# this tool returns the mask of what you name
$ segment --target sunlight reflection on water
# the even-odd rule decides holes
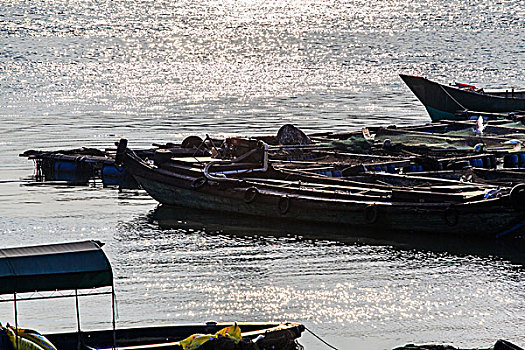
[[[84,146],[106,148],[122,137],[128,137],[132,147],[147,147],[153,142],[178,141],[189,135],[274,134],[280,125],[291,122],[309,133],[326,129],[341,131],[373,124],[412,124],[430,121],[423,108],[401,81],[397,73],[421,74],[446,83],[456,80],[492,87],[523,87],[524,6],[519,0],[501,2],[427,1],[218,1],[17,1],[5,2],[0,11],[0,117],[0,220],[5,246],[89,239],[101,239],[114,266],[119,300],[119,324],[124,325],[221,320],[300,320],[341,348],[377,349],[413,342],[448,342],[471,347],[491,345],[498,337],[525,344],[523,269],[507,260],[488,255],[434,252],[432,244],[427,248],[397,249],[388,244],[376,245],[345,243],[336,238],[309,240],[302,229],[285,231],[285,236],[277,235],[280,228],[235,227],[235,221],[227,231],[215,222],[200,222],[202,217],[179,218],[178,228],[164,228],[149,217],[157,204],[141,192],[118,192],[95,185],[81,187],[27,185],[33,164],[16,155],[28,149],[58,149]],[[21,308],[22,325],[43,330],[73,329],[74,311],[69,302],[29,303]],[[109,327],[108,301],[100,297],[82,301],[85,328]],[[0,303],[1,323],[11,319],[12,307]],[[325,348],[318,341],[305,335],[307,350]]]

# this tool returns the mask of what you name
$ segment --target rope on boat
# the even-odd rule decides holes
[[[304,328],[319,340],[326,345],[332,349],[337,350],[338,350],[337,348],[331,345],[324,340],[320,337],[314,333],[309,329],[306,327]]]
[[[205,142],[209,140],[211,142],[212,146],[212,147],[216,147],[215,146],[212,139],[210,138],[208,134],[206,134],[206,138],[201,142],[195,151],[192,156],[198,163],[202,163],[202,161],[198,159],[196,155],[200,150],[203,145],[207,148],[208,148]]]
[[[210,174],[210,169],[213,165],[220,164],[235,164],[255,153],[259,150],[259,148],[255,148],[240,156],[234,159],[230,160],[222,160],[212,161],[208,162],[204,168],[203,173],[206,179],[219,182],[224,181],[232,180],[225,177],[218,177],[214,175]],[[228,173],[234,173],[239,174],[257,172],[261,171],[266,172],[269,166],[268,151],[269,146],[265,143],[261,141],[263,152],[264,150],[263,166],[262,168],[252,169],[248,169],[232,170]],[[226,171],[221,173],[224,175],[229,172]]]
[[[440,87],[445,93],[449,97],[458,105],[462,108],[462,109],[467,110],[466,108],[455,99],[447,92],[443,86],[439,85]]]

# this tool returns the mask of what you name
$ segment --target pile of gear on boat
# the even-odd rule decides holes
[[[525,126],[522,118],[486,120],[481,117],[471,120],[445,120],[423,125],[403,127],[370,127],[343,133],[324,132],[307,135],[292,125],[285,125],[273,136],[219,138],[190,136],[178,144],[169,143],[142,150],[127,149],[127,140],[120,140],[117,149],[98,150],[86,148],[62,151],[27,151],[20,155],[35,161],[37,181],[64,181],[82,185],[101,178],[104,186],[117,186],[122,189],[142,187],[156,200],[164,204],[233,212],[244,214],[351,225],[358,229],[387,229],[485,235],[492,237],[521,234],[525,223],[525,150],[521,147],[525,139]],[[413,220],[418,212],[421,222]],[[312,210],[318,210],[318,215],[311,215]]]
[[[474,182],[504,184],[520,183],[525,175],[525,150],[521,148],[525,140],[525,125],[520,121],[492,121],[486,124],[480,118],[476,121],[446,121],[418,126],[399,127],[393,126],[364,128],[358,131],[343,133],[318,133],[307,136],[300,130],[289,124],[281,127],[276,136],[219,138],[191,136],[178,143],[155,144],[154,148],[134,151],[139,157],[151,159],[158,163],[174,157],[196,159],[210,157],[216,159],[232,159],[258,147],[258,142],[266,142],[272,167],[297,170],[328,177],[347,177],[374,174],[385,174],[383,181],[397,183],[387,175],[407,175],[393,177],[400,179],[412,176],[460,180],[464,182]],[[19,155],[35,161],[37,181],[63,181],[85,185],[89,180],[101,179],[105,186],[117,185],[123,188],[137,188],[136,184],[123,167],[115,164],[115,149],[102,150],[90,148],[47,151],[28,150]]]

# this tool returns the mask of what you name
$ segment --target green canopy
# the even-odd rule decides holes
[[[103,243],[95,241],[79,242],[14,248],[0,249],[0,294],[6,294],[41,291],[84,289],[108,286],[112,286],[113,276],[110,263],[101,248]]]

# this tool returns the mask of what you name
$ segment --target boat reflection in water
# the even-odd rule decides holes
[[[388,245],[400,250],[410,250],[415,249],[440,253],[445,252],[460,255],[474,255],[482,257],[494,257],[506,259],[516,264],[525,265],[525,240],[521,237],[507,237],[503,239],[486,239],[478,238],[474,239],[470,236],[452,236],[448,234],[428,234],[420,235],[416,233],[364,232],[356,234],[354,230],[350,233],[343,225],[329,225],[318,223],[305,223],[247,216],[229,213],[225,214],[220,212],[162,205],[158,205],[148,216],[150,223],[158,225],[162,229],[168,229],[201,230],[211,234],[218,233],[238,236],[263,237],[291,237],[309,240],[327,240],[345,244]]]

